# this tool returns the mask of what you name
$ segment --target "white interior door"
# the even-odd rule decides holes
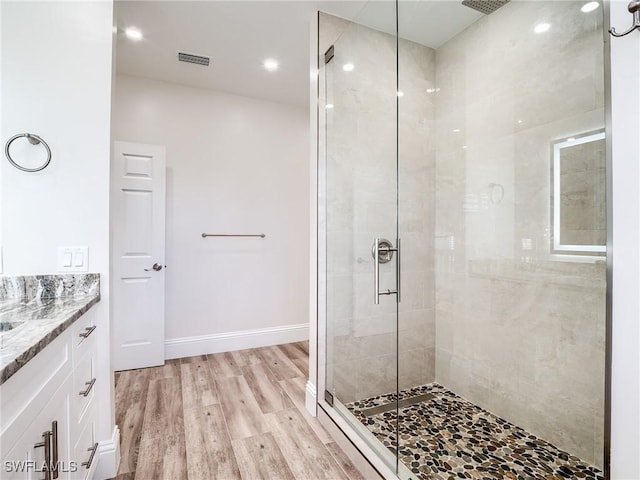
[[[160,365],[164,364],[165,316],[165,148],[160,146],[129,143],[115,141],[113,150],[112,167],[112,200],[113,296],[113,361],[115,370],[123,370]]]

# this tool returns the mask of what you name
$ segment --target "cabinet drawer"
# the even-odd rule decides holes
[[[33,420],[34,415],[38,414],[63,382],[70,377],[72,372],[71,343],[68,332],[64,332],[26,364],[13,376],[0,386],[0,451],[7,451],[12,442],[24,431]]]
[[[91,417],[84,426],[73,449],[72,458],[72,462],[75,462],[75,470],[71,477],[73,479],[83,480],[92,477],[97,463],[97,449],[98,445],[96,441],[95,432],[95,425]]]
[[[74,412],[72,418],[76,423],[80,423],[83,419],[94,399],[98,381],[95,375],[96,370],[95,365],[95,356],[93,352],[89,352],[78,361],[74,370],[74,389],[72,394],[74,405]]]

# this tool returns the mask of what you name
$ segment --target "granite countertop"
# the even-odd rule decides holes
[[[0,385],[6,381],[89,309],[100,300],[99,274],[84,274],[82,275],[60,275],[21,277],[1,277],[0,282]]]

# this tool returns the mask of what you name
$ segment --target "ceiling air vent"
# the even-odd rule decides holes
[[[210,62],[210,58],[208,57],[201,56],[182,52],[178,52],[178,61],[196,64],[205,66],[209,66]]]

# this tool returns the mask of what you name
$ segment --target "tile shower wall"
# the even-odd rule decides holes
[[[395,37],[321,13],[320,32],[342,32],[335,44],[335,57],[328,66],[327,83],[321,70],[321,106],[328,102],[334,106],[327,111],[327,144],[319,147],[326,148],[327,282],[328,349],[327,386],[333,385],[335,396],[344,403],[395,390],[398,366],[401,388],[433,381],[435,370],[434,358],[433,257],[430,246],[435,218],[432,213],[435,185],[432,173],[435,161],[432,121],[424,112],[433,110],[433,99],[421,94],[421,101],[400,106],[400,130],[396,133],[396,44]],[[397,323],[395,297],[382,297],[379,306],[373,305],[373,262],[371,250],[374,237],[385,237],[396,243],[396,139],[398,132],[407,147],[400,150],[400,211],[399,224],[403,242],[403,296]],[[404,73],[402,88],[407,96],[417,97],[435,83],[435,51],[409,41],[400,41],[400,60]],[[381,266],[381,289],[395,288],[395,261]],[[330,44],[321,36],[320,51],[324,52]],[[347,73],[341,66],[351,62],[355,68]],[[400,347],[399,365],[396,355],[397,342]],[[320,129],[324,127],[322,114]]]
[[[597,466],[602,467],[603,436],[605,335],[605,262],[550,255],[551,229],[551,143],[604,127],[604,84],[601,12],[580,13],[581,2],[513,2],[477,22],[437,50],[435,106],[436,126],[436,381],[469,400]],[[533,32],[534,24],[550,22],[550,30],[538,35]]]

